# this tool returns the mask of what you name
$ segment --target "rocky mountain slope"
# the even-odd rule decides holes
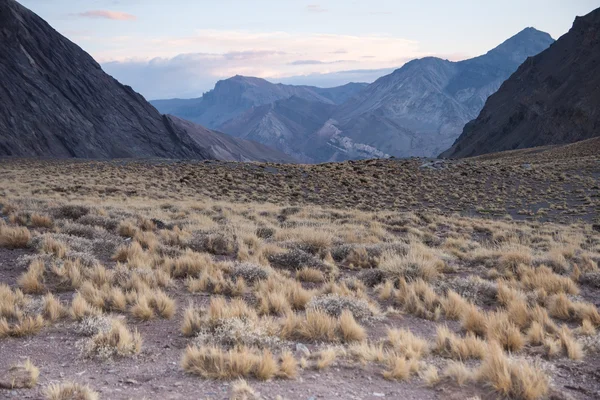
[[[341,135],[362,143],[373,146],[386,153],[396,156],[430,156],[438,154],[450,145],[460,133],[464,125],[478,114],[490,94],[494,93],[505,79],[509,77],[526,58],[547,48],[554,41],[548,34],[531,28],[527,28],[484,55],[459,62],[454,62],[431,57],[411,61],[391,74],[381,78],[339,108],[333,116]]]
[[[285,153],[266,146],[255,141],[241,139],[216,131],[210,130],[198,124],[170,115],[164,117],[172,124],[177,127],[191,137],[195,142],[200,143],[211,159],[227,161],[258,162],[266,162],[293,163],[299,160]]]
[[[320,88],[308,86],[299,86],[279,84],[274,84],[261,78],[238,76],[218,81],[214,89],[204,94],[201,98],[187,99],[154,100],[150,102],[160,111],[171,114],[208,127],[212,129],[220,129],[224,123],[242,114],[251,108],[273,103],[278,100],[287,99],[293,96],[303,99],[328,104],[340,104],[364,88],[367,84],[359,83],[350,83],[336,88]]]
[[[462,134],[451,148],[442,153],[442,157],[468,157],[487,153],[545,145],[569,143],[594,137],[600,135],[600,8],[583,17],[577,17],[571,29],[544,52],[526,60],[518,69],[487,102],[478,117],[465,126]]]
[[[104,72],[91,56],[57,32],[40,17],[13,0],[0,0],[0,105],[0,156],[33,156],[99,158],[155,157],[207,159],[213,158],[291,161],[290,157],[252,143],[253,152],[245,153],[246,141],[232,138],[227,142],[231,147],[223,147],[218,153],[207,143],[212,134],[220,139],[222,134],[206,133],[202,138],[187,133],[187,128],[179,121],[162,115],[140,95],[127,86],[122,85]]]
[[[487,99],[527,56],[540,52],[554,41],[549,35],[531,28],[527,28],[484,55],[460,62],[453,62],[432,57],[414,60],[394,72],[379,79],[337,107],[319,105],[314,99],[285,99],[271,105],[256,107],[220,126],[223,131],[229,134],[258,141],[283,151],[301,160],[310,162],[339,161],[349,159],[394,156],[433,156],[449,147],[460,133],[465,123],[476,117]]]

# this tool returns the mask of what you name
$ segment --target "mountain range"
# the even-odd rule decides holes
[[[178,119],[162,115],[140,95],[131,88],[123,85],[105,73],[92,57],[60,34],[34,13],[13,0],[0,0],[0,101],[0,156],[31,156],[99,158],[151,157],[234,160],[239,161],[294,161],[292,157],[258,144],[201,128],[193,128]]]
[[[369,85],[353,84],[331,89],[319,89],[314,87],[273,84],[262,79],[238,76],[218,82],[214,89],[199,99],[153,101],[158,109],[244,139],[254,140],[282,151],[304,162],[340,161],[348,159],[382,157],[433,156],[450,147],[461,132],[465,124],[476,117],[490,94],[496,91],[503,81],[510,76],[525,59],[546,49],[553,41],[549,34],[531,28],[526,28],[486,54],[472,59],[456,62],[430,57],[414,60]]]
[[[299,86],[279,84],[274,84],[264,79],[237,75],[231,78],[217,82],[214,89],[204,94],[201,98],[187,99],[155,100],[151,102],[157,109],[166,114],[172,114],[212,129],[218,129],[226,122],[239,116],[250,108],[270,104],[282,99],[296,97],[311,101],[330,105],[342,103],[359,91],[366,87],[366,83],[350,83],[336,88],[321,88],[310,86]]]
[[[61,35],[37,15],[13,0],[0,0],[0,104],[0,156],[107,158],[149,157],[274,162],[322,162],[364,158],[431,156],[441,153],[441,157],[466,157],[506,150],[575,142],[600,135],[600,9],[576,19],[571,30],[556,42],[546,33],[530,28],[525,29],[482,56],[457,62],[431,57],[414,60],[370,84],[352,83],[332,88],[275,84],[259,78],[236,76],[218,82],[213,90],[196,99],[156,100],[152,105],[130,87],[123,85],[103,71],[90,55]]]
[[[512,76],[488,100],[477,118],[466,125],[461,135],[450,149],[443,153],[442,157],[466,157],[501,151],[548,145],[570,143],[595,137],[600,135],[600,8],[582,17],[577,17],[571,29],[546,50],[524,62]]]

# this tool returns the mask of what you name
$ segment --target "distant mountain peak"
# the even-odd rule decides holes
[[[499,90],[488,98],[478,117],[467,124],[453,146],[441,155],[445,157],[466,157],[500,151],[554,144],[563,144],[599,136],[600,114],[597,107],[600,102],[600,51],[600,8],[585,16],[576,18],[572,28],[547,49],[532,57],[530,61],[523,63],[511,77],[505,81]]]
[[[520,56],[524,53],[537,54],[554,42],[554,40],[549,33],[538,30],[533,27],[528,27],[509,38],[499,45],[485,54],[488,56],[492,56],[497,53],[506,54],[512,53]]]

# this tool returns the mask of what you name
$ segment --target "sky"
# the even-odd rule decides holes
[[[167,0],[18,0],[42,17],[58,31],[88,52],[102,65],[103,69],[123,83],[129,85],[149,99],[198,97],[213,87],[217,80],[236,75],[256,76],[275,82],[331,87],[353,81],[370,82],[415,58],[434,56],[456,61],[483,54],[526,27],[532,27],[549,33],[555,39],[567,32],[576,16],[586,14],[598,6],[598,0],[410,0]]]

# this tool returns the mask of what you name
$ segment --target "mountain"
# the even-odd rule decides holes
[[[146,157],[209,159],[255,159],[274,161],[292,161],[290,157],[256,144],[233,138],[227,141],[222,138],[223,134],[208,131],[202,136],[188,134],[189,127],[175,119],[162,115],[140,95],[127,86],[122,85],[104,72],[91,56],[57,32],[37,15],[13,0],[0,0],[0,105],[0,156],[27,156],[105,158]],[[228,145],[216,150],[209,137]],[[245,152],[245,145],[253,150]]]
[[[261,162],[296,163],[298,160],[289,155],[257,142],[233,137],[229,135],[216,131],[210,130],[200,125],[179,118],[168,114],[165,118],[172,124],[192,138],[196,142],[202,144],[203,148],[208,154],[211,159],[229,161],[249,162],[250,161]]]
[[[395,156],[433,156],[449,147],[458,136],[467,122],[476,117],[487,99],[528,55],[536,54],[548,47],[554,41],[549,35],[528,27],[484,55],[460,62],[453,62],[433,57],[414,60],[371,84],[339,106],[318,103],[313,99],[299,98],[285,99],[269,105],[254,107],[237,117],[222,124],[219,128],[229,134],[258,141],[292,155],[297,159],[308,162],[340,161],[350,159]]]
[[[279,84],[274,84],[261,78],[238,76],[218,81],[214,89],[204,94],[201,98],[187,99],[155,100],[151,102],[157,109],[164,113],[169,113],[177,116],[203,125],[213,129],[220,129],[223,124],[229,120],[237,117],[253,107],[269,104],[276,101],[289,98],[293,96],[307,100],[328,104],[339,104],[363,89],[367,85],[360,83],[351,83],[335,88],[319,88],[308,86],[299,86]]]
[[[309,156],[310,152],[305,150],[308,134],[317,131],[335,110],[335,105],[306,100],[300,97],[294,96],[290,98],[252,108],[239,116],[223,124],[220,128],[225,132],[246,139],[268,144],[274,148],[291,155],[298,160],[304,162],[315,162],[313,158]]]
[[[453,62],[433,57],[413,60],[391,74],[380,78],[340,107],[332,117],[341,135],[356,142],[372,146],[385,153],[400,157],[413,156],[432,156],[447,148],[458,136],[465,124],[476,116],[483,106],[487,97],[496,91],[504,80],[510,76],[525,59],[546,49],[553,41],[549,34],[528,27],[484,55],[459,62]]]
[[[527,59],[494,95],[490,96],[478,117],[466,125],[462,133],[451,148],[440,155],[444,157],[466,157],[500,151],[546,145],[570,143],[600,135],[600,8],[583,17],[577,17],[571,29],[546,50],[532,58]]]
[[[380,158],[389,156],[370,146],[362,145],[355,147],[353,142],[346,139],[337,137],[338,131],[333,125],[330,119],[336,110],[336,106],[308,100],[294,96],[276,102],[252,108],[239,116],[223,124],[220,129],[231,135],[267,144],[272,147],[292,156],[299,161],[309,163],[332,161],[338,159],[357,158]]]

